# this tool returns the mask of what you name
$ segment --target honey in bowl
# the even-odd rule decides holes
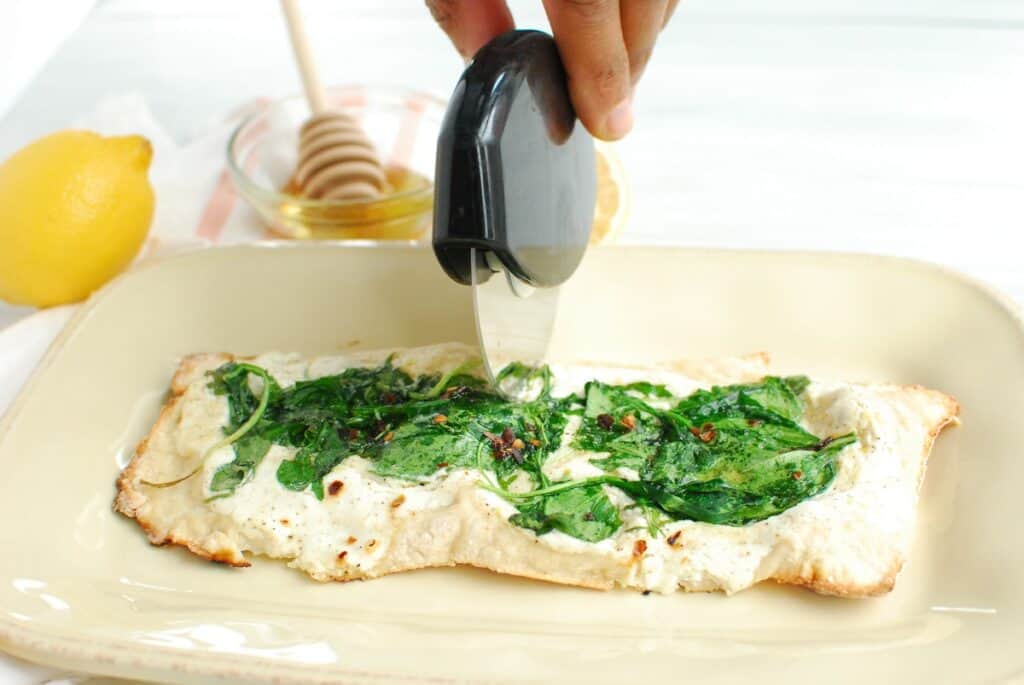
[[[285,196],[280,204],[279,220],[283,225],[273,228],[287,237],[315,239],[421,240],[430,228],[433,200],[431,189],[432,181],[425,176],[405,167],[384,166],[386,185],[381,197],[371,200],[344,202],[316,201],[301,197],[296,180],[293,176],[281,190]]]
[[[433,202],[431,179],[405,167],[385,166],[384,171],[387,184],[381,197],[373,200],[340,203],[310,200],[301,196],[294,175],[281,190],[283,195],[273,227],[276,232],[289,238],[312,239],[422,241],[430,234]],[[607,145],[599,145],[597,151],[597,193],[593,231],[591,237],[591,244],[614,242],[628,216],[629,195],[621,163]]]

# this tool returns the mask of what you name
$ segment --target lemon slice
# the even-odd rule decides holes
[[[612,144],[597,141],[596,148],[597,188],[594,221],[590,240],[590,244],[610,244],[615,242],[627,221],[630,209],[631,199],[624,168]]]

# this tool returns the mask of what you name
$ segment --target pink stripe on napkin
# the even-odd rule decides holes
[[[418,128],[426,107],[426,103],[420,95],[414,95],[406,101],[406,108],[387,165],[393,167],[409,167],[417,137]]]
[[[211,194],[203,211],[196,230],[197,237],[214,242],[218,241],[226,223],[234,208],[237,197],[229,172],[225,170],[219,174],[214,190]]]
[[[218,176],[215,186],[209,197],[200,217],[195,234],[199,238],[213,242],[218,242],[233,211],[238,197],[229,171],[225,168]],[[264,121],[249,131],[238,141],[240,145],[246,144],[255,136],[261,135],[268,125]],[[255,113],[263,111],[272,101],[268,98],[259,98],[243,111]],[[247,162],[247,167],[251,167],[256,159],[250,158]]]

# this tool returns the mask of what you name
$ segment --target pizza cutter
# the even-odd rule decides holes
[[[594,212],[596,181],[594,141],[576,117],[568,94],[566,74],[553,39],[543,32],[518,30],[505,33],[481,48],[460,78],[449,103],[438,140],[435,185],[433,248],[440,265],[455,282],[472,287],[478,336],[487,374],[493,384],[497,373],[511,361],[538,367],[545,359],[557,311],[559,288],[576,270],[588,245]]]

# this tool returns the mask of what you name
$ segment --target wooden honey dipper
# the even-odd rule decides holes
[[[349,113],[328,109],[323,88],[318,76],[296,0],[281,0],[292,45],[302,80],[304,91],[313,116],[301,126],[297,170],[293,180],[303,196],[316,199],[365,200],[378,198],[386,188],[387,181],[375,149],[356,120]]]

